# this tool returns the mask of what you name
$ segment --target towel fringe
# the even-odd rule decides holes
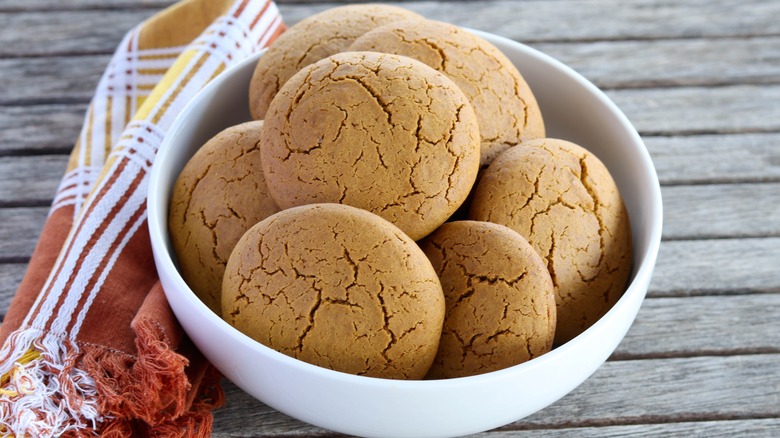
[[[221,405],[225,399],[219,384],[220,375],[211,366],[199,386],[199,392],[189,407],[186,402],[191,386],[185,370],[190,361],[171,349],[162,330],[149,321],[135,323],[137,356],[123,354],[95,345],[77,345],[69,340],[33,329],[19,330],[10,336],[0,353],[0,361],[5,371],[0,377],[0,435],[48,437],[83,437],[102,436],[119,438],[139,433],[144,436],[167,438],[204,438],[210,436],[213,420],[211,410]]]

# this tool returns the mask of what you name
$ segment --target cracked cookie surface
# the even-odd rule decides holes
[[[179,175],[174,186],[170,206],[168,223],[172,242],[182,276],[198,297],[212,310],[219,315],[221,287],[225,265],[234,246],[245,231],[258,222],[280,210],[268,194],[262,170],[259,144],[263,121],[253,121],[227,128],[205,143],[193,156]]]
[[[412,57],[447,75],[467,96],[477,115],[481,137],[481,166],[486,166],[502,151],[525,140],[545,137],[545,129],[541,111],[532,91],[518,70],[504,54],[489,42],[454,25],[432,20],[407,20],[387,24],[362,35],[349,47],[351,51],[375,51]]]
[[[444,224],[419,244],[432,263],[439,276],[445,296],[446,308],[444,326],[437,355],[427,377],[432,379],[462,377],[494,371],[521,363],[548,352],[553,342],[556,320],[555,298],[552,281],[543,260],[522,236],[505,226],[487,222],[469,221],[457,221]]]
[[[567,141],[555,139],[539,139],[522,143],[505,151],[482,173],[471,204],[470,219],[488,221],[508,226],[524,236],[545,260],[556,290],[557,312],[556,345],[570,340],[598,320],[623,294],[632,265],[631,238],[629,219],[617,186],[603,163],[586,149]]]
[[[357,37],[379,26],[399,20],[418,18],[423,19],[419,15],[408,10],[395,6],[376,4],[360,4],[332,8],[304,19],[292,26],[279,36],[259,60],[256,66],[250,83],[249,94],[250,109],[253,119],[263,119],[273,98],[287,80],[302,68],[331,55],[345,51]]]
[[[443,74],[411,58],[371,52],[345,52],[324,59],[303,69],[287,82],[273,101],[266,118],[262,144],[263,167],[273,199],[283,208],[313,203],[332,202],[351,205],[370,211],[390,221],[416,240],[432,232],[462,204],[472,187],[479,167],[480,142],[477,121],[472,107],[460,89]]]
[[[420,379],[426,374],[436,353],[444,316],[444,299],[439,280],[426,256],[413,241],[395,226],[375,215],[360,209],[340,204],[315,204],[288,209],[266,219],[250,229],[241,239],[229,260],[223,285],[223,318],[239,330],[258,341],[285,354],[313,364],[353,374],[396,379]]]

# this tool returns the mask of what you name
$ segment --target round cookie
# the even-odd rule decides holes
[[[545,137],[545,129],[541,111],[531,89],[513,63],[491,43],[454,25],[432,20],[407,20],[387,24],[371,31],[356,39],[348,50],[355,51],[374,51],[407,56],[418,60],[447,75],[467,96],[477,115],[481,137],[481,166],[486,166],[502,151],[525,140]]]
[[[445,378],[462,377],[494,371],[524,362],[549,351],[553,343],[556,321],[556,305],[552,281],[545,263],[525,239],[514,231],[504,226],[487,222],[467,221],[447,222],[421,242],[421,247],[432,263],[439,276],[445,296],[446,306],[445,319],[438,352],[427,378]]]
[[[359,4],[332,8],[304,19],[288,29],[274,41],[265,54],[259,59],[250,83],[249,94],[250,109],[253,119],[263,119],[272,99],[286,81],[302,68],[331,55],[345,51],[356,38],[368,31],[385,24],[400,20],[423,18],[417,14],[399,7],[379,4]]]
[[[371,52],[345,52],[327,58],[304,68],[286,83],[273,101],[266,116],[262,147],[263,167],[272,196],[281,208],[314,203],[332,202],[351,205],[368,210],[390,221],[416,240],[432,232],[462,204],[474,183],[479,165],[479,132],[475,114],[467,99],[456,85],[444,75],[411,58]]]
[[[221,283],[226,263],[235,244],[248,228],[279,210],[268,194],[262,170],[258,145],[263,125],[263,121],[253,121],[227,128],[206,142],[194,155],[182,170],[175,183],[170,204],[168,224],[172,243],[182,276],[198,297],[215,313],[220,314]]]
[[[471,204],[470,218],[502,224],[510,227],[526,238],[545,260],[556,289],[557,312],[556,345],[570,340],[598,320],[620,297],[624,291],[632,265],[631,238],[629,219],[617,186],[606,168],[598,158],[578,145],[559,139],[541,139],[525,142],[502,153],[482,174]]]
[[[396,227],[377,216],[363,210],[340,204],[316,204],[284,210],[252,227],[240,240],[229,260],[224,278],[222,301],[225,320],[242,332],[269,347],[307,362],[339,371],[368,376],[398,379],[419,379],[424,377],[436,353],[444,315],[444,300],[440,283],[430,263],[418,246]]]

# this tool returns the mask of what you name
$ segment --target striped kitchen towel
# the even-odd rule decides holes
[[[23,437],[88,436],[208,436],[211,429],[211,409],[220,403],[218,376],[181,331],[162,293],[153,262],[146,222],[146,200],[149,171],[161,142],[179,111],[203,86],[227,68],[267,45],[285,29],[275,4],[269,0],[182,0],[137,26],[124,37],[99,83],[29,266],[0,330],[0,435]]]

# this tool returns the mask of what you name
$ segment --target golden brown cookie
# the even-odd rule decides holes
[[[368,52],[345,52],[322,60],[305,68],[288,81],[274,99],[266,117],[262,148],[263,164],[272,197],[283,208],[313,203],[332,202],[346,204],[366,209],[390,221],[416,240],[430,233],[448,218],[463,202],[471,189],[479,167],[479,133],[475,114],[467,99],[456,85],[444,75],[413,59],[393,55]]]
[[[444,316],[444,298],[438,278],[426,256],[412,240],[389,222],[361,209],[339,204],[317,204],[288,209],[266,219],[250,229],[238,243],[228,262],[224,280],[222,302],[226,321],[252,338],[283,353],[310,363],[353,374],[398,379],[420,379],[425,375],[436,353]]]
[[[203,145],[190,160],[179,175],[174,186],[170,205],[168,226],[181,275],[198,297],[215,313],[220,314],[220,302],[221,286],[225,265],[235,244],[246,230],[261,220],[278,211],[278,207],[268,195],[261,165],[258,144],[263,125],[262,120],[242,124],[225,129]]]
[[[254,119],[263,119],[270,102],[286,81],[302,68],[331,55],[345,51],[356,38],[368,31],[385,24],[400,20],[422,18],[417,14],[399,7],[379,4],[359,4],[332,8],[306,18],[293,26],[277,38],[267,51],[258,61],[250,84],[249,93],[250,111]]]
[[[532,91],[518,70],[504,54],[489,42],[454,25],[432,20],[407,20],[387,24],[371,31],[356,39],[349,49],[353,51],[374,51],[397,54],[414,58],[447,75],[468,97],[477,115],[482,142],[481,165],[486,166],[502,151],[525,140],[545,137],[545,128],[540,109]]]
[[[446,301],[445,321],[437,355],[427,377],[437,379],[469,376],[502,369],[521,363],[548,352],[552,346],[556,322],[556,306],[552,280],[543,260],[522,236],[505,226],[487,222],[457,221],[445,224],[421,242],[421,247],[432,263],[440,278]]]
[[[571,339],[598,320],[623,294],[632,265],[630,225],[628,215],[617,187],[609,172],[599,159],[583,148],[567,141],[555,139],[541,139],[525,142],[502,153],[482,174],[471,205],[470,218],[506,225],[523,235],[545,260],[556,289],[557,313],[556,343],[560,344]]]

